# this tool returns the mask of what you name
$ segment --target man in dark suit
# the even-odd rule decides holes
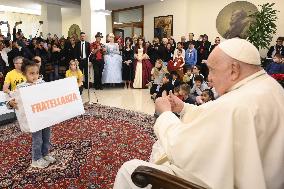
[[[158,53],[159,57],[164,63],[164,65],[167,65],[168,54],[167,47],[166,48],[168,41],[168,39],[167,38],[163,38],[162,40],[162,44],[158,47]]]
[[[13,59],[18,56],[23,56],[22,46],[21,48],[16,41],[13,41],[12,46],[12,50],[7,53],[9,66],[9,70],[13,70],[14,68],[14,66]]]
[[[194,33],[189,33],[188,36],[189,40],[188,41],[184,43],[184,48],[186,51],[189,47],[189,45],[191,42],[194,43],[195,47],[197,47],[197,43],[194,39]]]
[[[89,76],[88,75],[88,67],[89,61],[88,59],[91,52],[90,51],[90,43],[86,41],[85,42],[86,34],[83,32],[81,32],[80,35],[80,41],[76,43],[75,51],[77,60],[79,61],[79,67],[81,71],[83,71],[85,79],[84,86],[85,89],[89,88],[88,87]]]

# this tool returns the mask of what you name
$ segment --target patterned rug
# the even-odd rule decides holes
[[[99,105],[85,107],[86,113],[83,115],[52,127],[52,147],[51,152],[57,159],[57,163],[52,165],[45,169],[36,169],[30,167],[31,159],[31,135],[20,131],[17,123],[0,126],[0,188],[67,188],[71,189],[80,188],[101,188],[103,189],[112,188],[116,173],[120,167],[124,162],[135,158],[137,159],[148,160],[155,139],[152,128],[154,121],[154,117],[152,116],[131,111]]]

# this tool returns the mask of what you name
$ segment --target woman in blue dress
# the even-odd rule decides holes
[[[112,33],[110,33],[108,37],[109,43],[106,44],[106,53],[104,57],[105,65],[104,64],[104,69],[102,75],[102,82],[103,84],[107,83],[109,84],[122,83],[122,57],[121,57],[118,44],[114,43],[114,34]]]

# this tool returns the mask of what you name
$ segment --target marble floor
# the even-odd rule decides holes
[[[91,103],[98,103],[104,105],[130,110],[141,112],[153,115],[154,111],[154,102],[150,99],[149,89],[134,89],[114,88],[106,88],[103,90],[98,90],[90,89],[90,99]],[[84,90],[82,95],[83,101],[84,103],[88,101],[88,90]]]

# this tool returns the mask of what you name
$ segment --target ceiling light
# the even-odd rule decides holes
[[[162,2],[165,0],[160,0]]]

